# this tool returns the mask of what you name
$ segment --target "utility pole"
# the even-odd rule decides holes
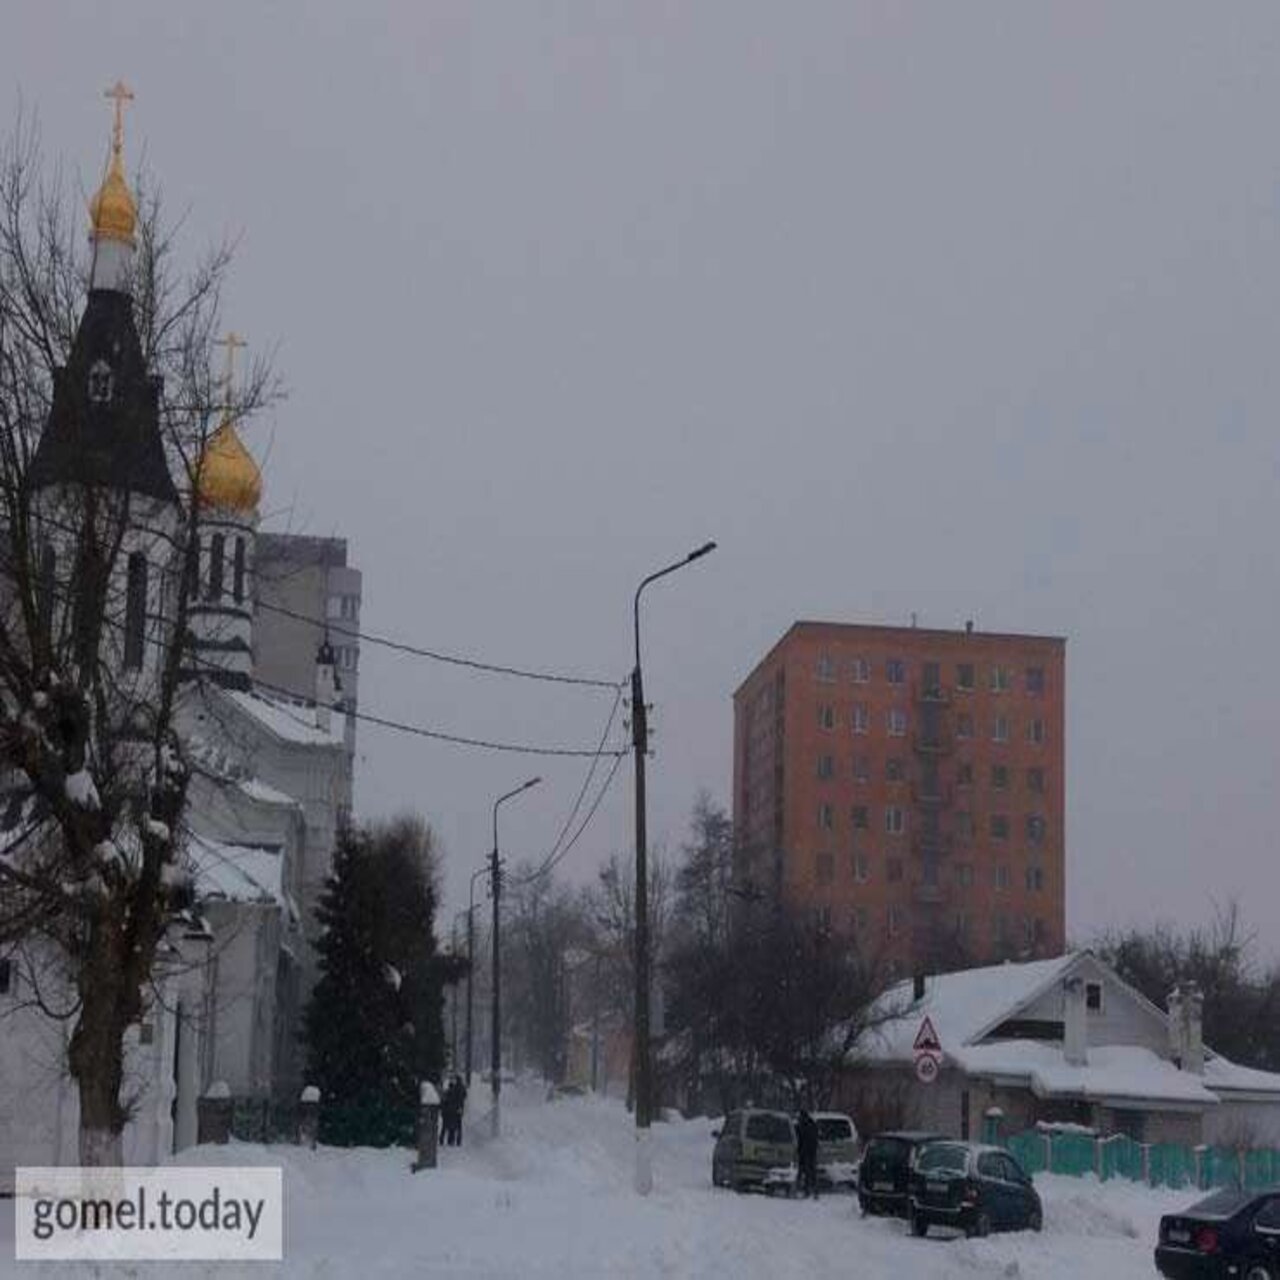
[[[490,867],[493,907],[491,1031],[491,1088],[492,1096],[491,1132],[494,1139],[500,1137],[500,1077],[501,1055],[500,1032],[500,899],[502,875],[498,836],[498,809],[502,803],[540,783],[541,777],[535,777],[501,796],[493,804],[493,842]]]
[[[647,875],[646,788],[645,764],[648,748],[647,708],[644,697],[641,662],[639,609],[641,594],[649,584],[682,568],[714,550],[717,544],[708,542],[678,561],[646,577],[637,587],[633,603],[635,662],[631,678],[633,743],[635,768],[635,859],[636,863],[634,969],[634,1049],[636,1068],[636,1095],[635,1102],[636,1142],[635,1190],[643,1196],[652,1191],[652,1166],[649,1143],[652,1112],[650,1022],[650,958]]]
[[[471,875],[469,887],[469,903],[467,911],[467,960],[468,964],[467,979],[466,1014],[466,1086],[470,1091],[472,1081],[473,1061],[473,986],[475,957],[474,952],[474,891],[476,879],[489,871],[485,863]]]

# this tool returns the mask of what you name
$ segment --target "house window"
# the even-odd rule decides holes
[[[1043,744],[1046,737],[1046,725],[1044,719],[1040,718],[1034,718],[1027,724],[1027,741],[1037,744]]]
[[[956,735],[958,739],[972,739],[974,735],[974,721],[971,713],[960,713],[956,720]]]
[[[1008,784],[1008,766],[1001,764],[992,765],[991,772],[991,785],[994,789],[1003,790],[1007,788]]]
[[[1086,982],[1085,987],[1085,1002],[1087,1010],[1094,1013],[1102,1013],[1104,1008],[1103,997],[1103,988],[1101,982]]]
[[[147,562],[143,553],[135,552],[128,556],[124,645],[124,665],[126,669],[137,670],[143,666],[147,600]]]
[[[816,677],[820,682],[831,683],[836,679],[836,669],[834,661],[829,654],[825,653],[819,656],[816,666]]]
[[[957,765],[957,786],[972,786],[973,782],[973,769],[972,762],[962,762]]]
[[[904,781],[906,776],[905,763],[902,757],[893,756],[886,759],[885,775],[888,782],[899,782]]]
[[[863,755],[855,755],[853,765],[853,773],[855,782],[866,783],[870,781],[871,775],[871,762],[870,757]]]
[[[996,890],[1003,892],[1009,890],[1011,878],[1009,865],[1004,864],[998,864],[994,869],[994,883]]]
[[[865,734],[869,732],[869,725],[870,719],[867,704],[858,702],[852,705],[852,729],[854,734]]]
[[[821,885],[828,885],[832,883],[834,875],[834,862],[833,855],[829,852],[818,852],[815,857],[815,872],[817,883]]]
[[[993,740],[999,742],[1008,742],[1010,736],[1009,719],[1005,716],[997,716],[994,721],[993,728]]]
[[[210,539],[208,574],[206,596],[208,600],[215,601],[221,598],[223,589],[225,540],[223,533],[216,533]]]
[[[885,829],[887,834],[894,835],[901,835],[905,829],[905,815],[903,809],[895,806],[888,806],[885,810]]]
[[[956,684],[958,689],[964,691],[973,691],[975,687],[975,669],[973,663],[962,663],[957,665],[956,672]]]
[[[853,806],[852,815],[852,825],[855,830],[866,830],[870,828],[869,817],[869,810],[867,806],[863,805]]]
[[[818,808],[818,818],[817,820],[819,828],[825,830],[831,830],[834,826],[834,811],[832,805],[828,803],[821,803]]]
[[[1009,820],[1006,814],[991,814],[990,819],[990,834],[993,839],[1007,840],[1009,836]]]
[[[890,708],[887,713],[887,723],[888,735],[897,737],[905,736],[907,729],[907,712],[901,708]]]
[[[900,883],[903,879],[903,863],[901,858],[897,857],[889,857],[886,861],[886,878],[889,883]]]
[[[1039,695],[1044,693],[1045,687],[1045,676],[1043,667],[1027,667],[1025,674],[1025,685],[1027,694]]]
[[[233,567],[233,597],[236,604],[244,601],[246,566],[246,554],[244,538],[237,537],[235,543]]]
[[[830,704],[820,704],[818,708],[818,719],[819,727],[825,730],[832,730],[835,726],[835,712],[834,707]]]
[[[851,663],[851,678],[854,683],[868,683],[870,679],[870,665],[866,657],[855,657]]]
[[[1037,846],[1043,844],[1046,834],[1047,826],[1045,818],[1039,814],[1028,814],[1025,821],[1026,837],[1028,843]]]
[[[865,884],[870,880],[870,865],[869,858],[864,854],[855,854],[852,859],[852,872],[854,883]]]
[[[834,774],[834,758],[829,754],[819,756],[817,763],[817,775],[820,780],[830,780]]]
[[[1029,791],[1039,794],[1044,792],[1045,788],[1045,777],[1043,768],[1035,767],[1027,769],[1027,787]]]
[[[994,692],[1007,692],[1011,687],[1011,676],[1009,668],[1005,666],[997,665],[990,668],[989,688]]]
[[[886,682],[892,685],[903,685],[906,680],[906,663],[900,659],[888,659],[886,663]]]
[[[1026,868],[1025,879],[1026,887],[1029,892],[1042,892],[1044,888],[1044,868],[1037,865],[1031,865]]]

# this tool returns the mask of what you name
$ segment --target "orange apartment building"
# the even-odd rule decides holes
[[[1064,709],[1065,643],[1064,638],[943,630],[797,621],[749,675],[734,695],[734,816],[737,845],[736,879],[792,905],[808,908],[896,972],[956,967],[1017,956],[1058,954],[1065,944]]]

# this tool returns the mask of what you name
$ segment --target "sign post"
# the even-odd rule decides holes
[[[925,1085],[930,1085],[936,1082],[940,1072],[943,1053],[940,1041],[930,1018],[926,1015],[922,1021],[913,1044],[913,1055],[915,1071],[918,1080]]]

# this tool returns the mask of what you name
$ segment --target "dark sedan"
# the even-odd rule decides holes
[[[1280,1187],[1259,1193],[1229,1189],[1217,1190],[1182,1212],[1162,1217],[1154,1256],[1160,1274],[1173,1280],[1215,1280],[1220,1277],[1231,1277],[1235,1280],[1280,1280]]]
[[[908,1208],[909,1176],[912,1155],[922,1144],[939,1139],[938,1133],[904,1130],[877,1134],[866,1143],[858,1170],[857,1189],[860,1210],[864,1214],[906,1216]]]
[[[918,1151],[911,1171],[909,1220],[913,1233],[923,1237],[934,1224],[957,1228],[969,1235],[984,1236],[993,1231],[1030,1229],[1039,1232],[1043,1221],[1043,1207],[1030,1177],[1014,1158],[1001,1148],[954,1141],[940,1141],[926,1145]]]

